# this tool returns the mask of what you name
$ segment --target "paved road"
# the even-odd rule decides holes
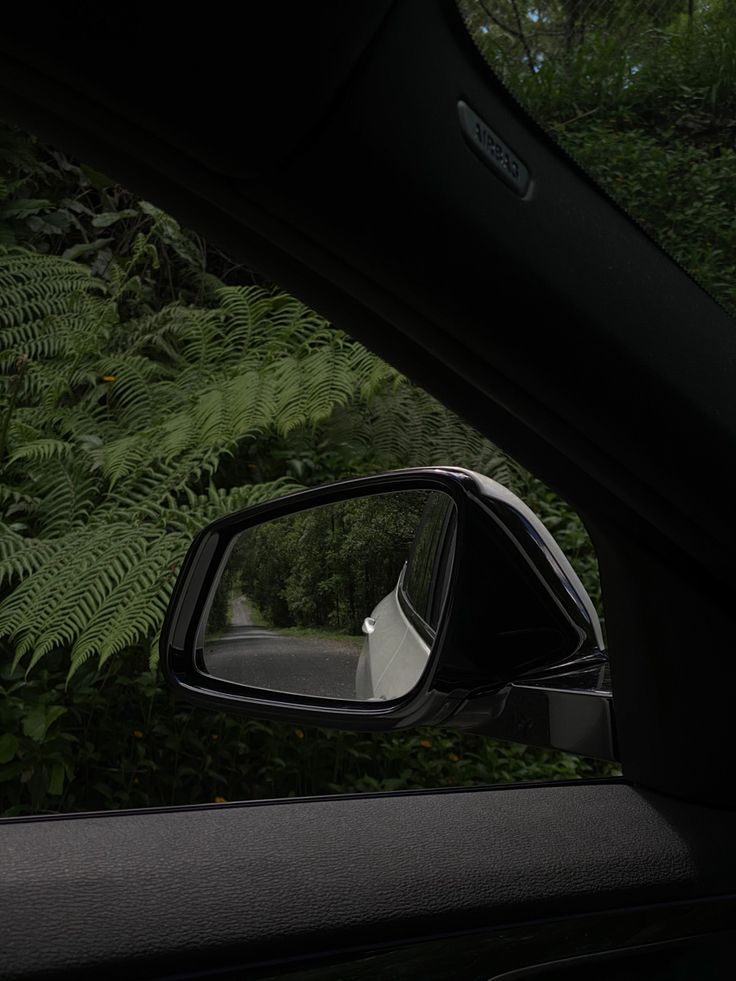
[[[246,605],[240,598],[232,603],[231,623],[217,639],[206,641],[204,653],[208,672],[216,677],[265,689],[326,697],[355,698],[355,674],[362,643],[361,638],[356,637],[354,642],[310,637],[284,636],[264,628],[253,625]]]

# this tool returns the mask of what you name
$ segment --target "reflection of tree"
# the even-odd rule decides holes
[[[208,637],[214,636],[221,632],[229,623],[230,599],[232,588],[227,570],[219,583],[208,614],[206,628]]]
[[[361,624],[380,599],[394,588],[409,551],[428,493],[412,491],[381,495],[328,505],[270,522],[243,533],[232,552],[228,569],[230,590],[235,589],[247,595],[273,626],[316,626],[359,634]]]

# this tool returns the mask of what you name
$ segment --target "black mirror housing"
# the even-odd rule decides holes
[[[220,519],[203,530],[190,547],[175,585],[161,637],[161,659],[168,682],[189,701],[219,710],[242,712],[250,716],[303,724],[362,730],[385,730],[423,725],[451,725],[554,746],[552,691],[591,696],[586,701],[584,729],[556,725],[579,735],[557,737],[563,748],[614,759],[610,697],[601,680],[606,668],[600,624],[590,598],[555,541],[533,512],[509,491],[487,477],[460,468],[437,468],[407,470],[345,481],[292,494]],[[416,685],[402,697],[360,702],[259,689],[209,675],[203,657],[203,622],[236,535],[265,523],[320,506],[399,491],[441,491],[455,504],[454,551],[444,603],[427,663]],[[524,719],[524,705],[533,706],[531,718]]]

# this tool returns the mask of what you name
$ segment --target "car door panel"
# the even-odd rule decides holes
[[[619,912],[605,917],[584,917],[535,924],[535,929],[517,928],[452,936],[436,941],[393,948],[388,952],[372,952],[347,958],[322,959],[317,966],[289,970],[287,966],[253,971],[252,976],[260,981],[275,981],[278,977],[296,981],[372,981],[376,979],[395,981],[444,981],[447,977],[464,981],[519,981],[539,977],[548,981],[589,981],[592,975],[599,981],[690,981],[717,981],[730,975],[735,934],[727,928],[699,936],[641,944],[637,942],[641,935],[666,937],[669,926],[668,915],[675,912],[658,907],[637,920]],[[558,946],[563,952],[571,949],[595,951],[561,959],[547,960]],[[604,949],[606,942],[620,944],[618,949]]]
[[[116,976],[158,977],[168,972],[263,965],[283,961],[278,970],[292,970],[316,957],[354,961],[368,952],[474,933],[488,949],[488,977],[494,968],[492,949],[505,936],[504,963],[508,968],[622,945],[667,940],[724,928],[735,909],[728,897],[736,856],[724,855],[718,843],[736,833],[736,815],[672,802],[615,781],[452,792],[330,798],[3,822],[4,873],[0,887],[4,917],[0,972],[4,978]],[[617,934],[612,922],[629,909],[634,919]],[[547,945],[549,933],[568,939]]]

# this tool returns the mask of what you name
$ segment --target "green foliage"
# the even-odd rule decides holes
[[[0,677],[0,812],[6,815],[64,812],[352,792],[377,792],[419,788],[603,776],[613,768],[566,754],[500,743],[495,740],[432,729],[403,733],[369,734],[296,728],[210,713],[177,704],[155,671],[148,671],[140,657],[111,661],[99,675],[87,666],[67,685],[64,668],[47,661],[29,679],[5,671]]]
[[[197,713],[174,705],[156,672],[157,636],[177,568],[194,533],[216,517],[303,486],[401,466],[448,464],[471,466],[536,499],[544,515],[577,556],[595,592],[595,561],[587,536],[563,504],[475,431],[373,355],[295,300],[261,283],[181,228],[167,215],[98,174],[0,125],[0,524],[0,632],[3,696],[0,700],[0,809],[10,814],[356,790],[368,790],[590,774],[592,765],[563,755],[507,747],[479,738],[440,733],[379,736],[300,730]],[[294,571],[289,597],[297,623],[310,603],[314,587],[307,565]],[[364,548],[357,522],[333,558],[335,583]]]
[[[732,146],[720,148],[716,154],[712,145],[691,145],[675,132],[667,143],[660,132],[656,137],[646,131],[632,128],[624,132],[609,123],[589,122],[585,128],[566,133],[564,140],[566,147],[658,242],[675,259],[731,311],[736,311],[736,224],[733,219],[736,202],[736,153]]]
[[[269,295],[258,287],[221,289],[221,305],[209,310],[175,304],[131,324],[121,320],[111,291],[67,261],[15,251],[0,257],[0,276],[16,285],[6,301],[7,330],[0,340],[0,363],[5,366],[6,482],[21,493],[26,508],[13,499],[5,514],[7,531],[0,539],[0,580],[14,588],[0,605],[0,634],[15,645],[15,665],[23,660],[28,670],[54,649],[68,648],[72,674],[91,655],[101,663],[128,647],[154,644],[178,565],[193,533],[215,517],[295,487],[286,477],[267,483],[222,486],[217,476],[220,460],[236,454],[240,444],[269,431],[283,436],[296,427],[314,425],[376,378],[376,359],[343,335],[328,332],[322,321],[291,298]],[[165,335],[168,357],[151,347]],[[41,268],[31,276],[35,260]]]
[[[555,0],[524,6],[513,0],[460,0],[460,9],[479,48],[515,97],[558,140],[561,145],[661,246],[731,312],[736,312],[736,225],[733,220],[736,203],[736,151],[733,140],[736,111],[736,18],[731,0],[695,0],[691,3],[632,0]]]
[[[0,584],[12,590],[0,604],[0,634],[14,645],[14,662],[29,670],[55,649],[68,650],[71,676],[91,656],[103,663],[127,648],[144,647],[155,662],[156,638],[177,569],[192,535],[215,517],[298,486],[286,473],[270,481],[242,482],[242,473],[224,473],[222,465],[259,437],[287,438],[296,430],[307,436],[322,424],[324,434],[349,422],[354,439],[384,465],[461,461],[495,473],[510,465],[483,439],[345,335],[334,331],[295,300],[254,287],[223,287],[217,292],[218,306],[202,309],[177,302],[131,321],[121,320],[116,286],[94,279],[87,270],[66,260],[15,249],[0,257],[0,281],[12,285],[3,297],[7,329],[0,337],[0,362],[3,386],[4,480],[13,493],[6,501],[0,533]]]

